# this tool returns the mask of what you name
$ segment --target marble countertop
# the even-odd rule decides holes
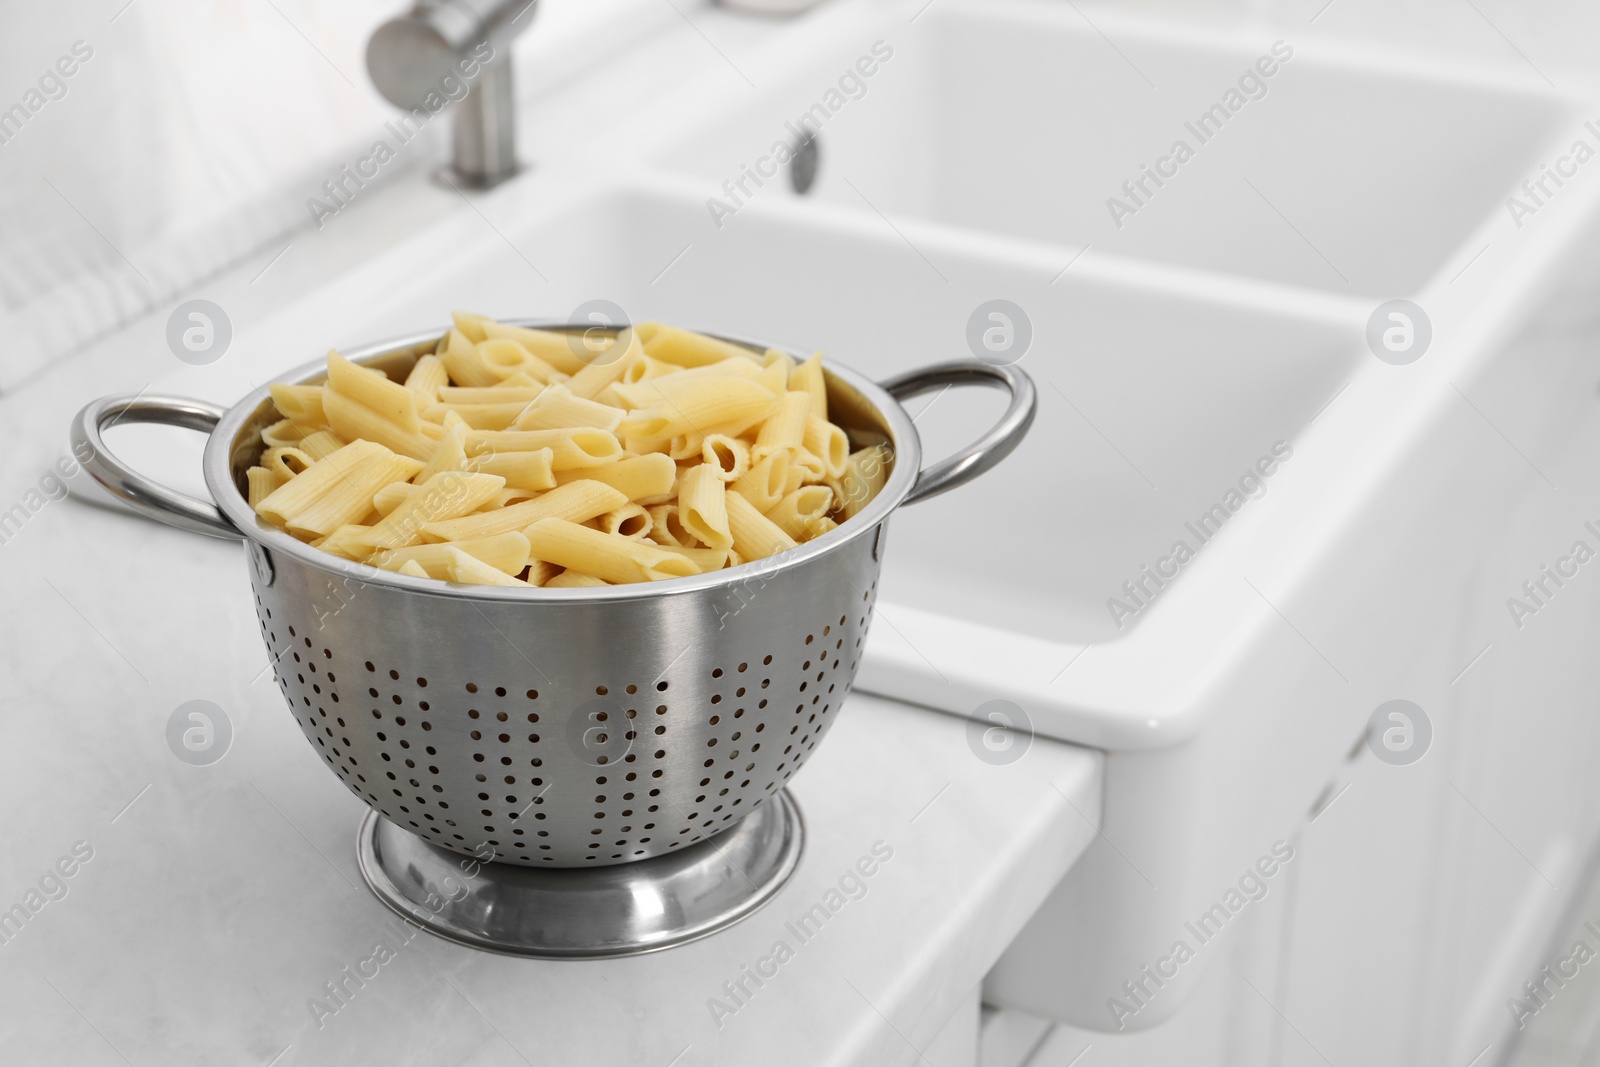
[[[1098,831],[1101,758],[1091,751],[1037,739],[1017,763],[995,767],[972,752],[966,720],[857,694],[793,787],[810,832],[798,873],[772,902],[739,925],[702,941],[645,957],[590,963],[530,961],[484,954],[422,934],[402,943],[389,913],[360,881],[353,845],[363,806],[323,769],[276,693],[252,615],[242,547],[190,535],[59,494],[48,473],[67,454],[64,429],[77,406],[97,393],[137,389],[170,366],[157,318],[140,322],[0,401],[0,513],[19,503],[28,516],[0,542],[0,649],[6,683],[0,694],[0,809],[8,814],[0,874],[0,913],[20,904],[30,917],[0,943],[0,1042],[10,1061],[97,1064],[573,1063],[689,1067],[713,1064],[881,1065],[962,1063],[960,1050],[948,1059],[939,1038],[948,1021],[975,1012],[978,981]],[[866,887],[734,1014],[715,1019],[709,1001],[787,936],[785,924],[817,902],[873,847],[894,850]],[[166,740],[170,715],[188,700],[209,700],[225,713],[234,735],[225,757],[205,767],[179,761]],[[395,956],[331,1015],[310,1003],[385,940]]]

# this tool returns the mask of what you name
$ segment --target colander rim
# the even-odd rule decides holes
[[[772,557],[705,574],[652,582],[595,587],[554,589],[448,584],[429,578],[418,578],[344,559],[316,549],[259,518],[232,478],[233,442],[270,393],[272,384],[300,384],[326,374],[325,356],[302,364],[257,387],[230,408],[209,436],[203,454],[203,476],[211,496],[226,518],[248,541],[338,578],[430,596],[494,603],[626,602],[693,594],[737,585],[809,562],[875,532],[913,489],[921,466],[921,441],[911,418],[897,400],[871,379],[833,361],[825,370],[858,392],[877,414],[890,434],[895,460],[888,481],[865,509],[822,536]],[[449,329],[414,332],[383,341],[339,350],[347,359],[361,363],[408,351],[443,336]],[[719,339],[760,351],[774,348],[800,360],[807,357],[794,349],[712,331],[698,331]],[[567,322],[533,318],[499,319],[506,325],[565,332],[578,328]]]

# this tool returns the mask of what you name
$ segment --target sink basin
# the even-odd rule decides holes
[[[893,54],[835,114],[813,112],[823,158],[811,196],[830,203],[1068,246],[1350,295],[1387,298],[1415,292],[1529,172],[1528,163],[1557,130],[1582,124],[1559,97],[1515,83],[1424,68],[1414,56],[1388,68],[1315,42],[1263,32],[1245,40],[1195,28],[1173,29],[1094,7],[1092,24],[1077,5],[1004,0],[941,0],[912,22],[889,20],[876,28]],[[707,179],[707,196],[720,184],[792,131],[873,39],[864,36],[859,48],[795,73],[761,102],[661,151],[659,163]]]

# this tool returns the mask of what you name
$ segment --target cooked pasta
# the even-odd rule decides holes
[[[800,363],[778,350],[759,351],[656,322],[618,331],[555,332],[508,325],[458,311],[451,330],[396,378],[330,352],[321,384],[271,386],[278,421],[263,426],[261,454],[240,485],[257,515],[323,552],[416,578],[521,588],[583,588],[693,576],[762,560],[828,533],[863,509],[886,483],[894,456],[880,433],[851,434],[828,419],[827,380],[819,353]]]

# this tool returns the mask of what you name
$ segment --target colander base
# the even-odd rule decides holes
[[[785,790],[727,830],[679,852],[650,859],[596,868],[547,869],[476,860],[436,846],[370,810],[360,828],[358,860],[368,886],[392,910],[442,938],[480,949],[521,956],[558,959],[593,959],[633,955],[664,949],[703,937],[734,924],[758,909],[777,892],[795,870],[802,849],[804,829],[799,809]]]

